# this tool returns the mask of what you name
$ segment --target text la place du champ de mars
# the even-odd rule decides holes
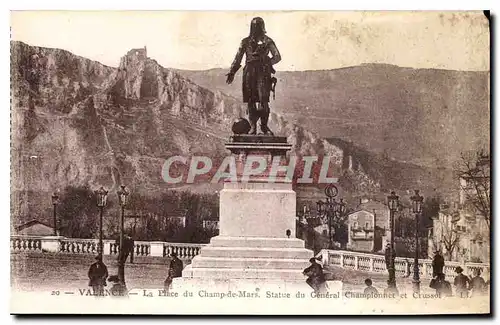
[[[436,294],[414,294],[410,296],[406,293],[399,294],[393,293],[366,293],[351,291],[346,291],[342,293],[339,291],[335,292],[317,293],[313,291],[309,292],[304,292],[298,291],[294,294],[287,292],[281,292],[267,291],[262,294],[260,288],[256,288],[252,291],[248,290],[213,291],[202,289],[195,292],[186,289],[183,293],[172,291],[168,291],[164,289],[152,290],[154,289],[143,289],[141,293],[135,293],[147,298],[157,297],[188,298],[205,298],[218,299],[251,298],[284,299],[299,299],[303,298],[344,299],[405,299],[409,298],[420,299],[425,299],[442,298]]]

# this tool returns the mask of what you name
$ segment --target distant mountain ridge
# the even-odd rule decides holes
[[[271,102],[271,108],[289,120],[313,131],[323,138],[333,137],[352,142],[364,149],[383,154],[401,161],[406,161],[429,167],[450,167],[463,151],[490,146],[489,72],[481,72],[404,68],[387,64],[368,64],[331,70],[305,71],[279,71],[278,63],[276,100]],[[232,85],[225,84],[226,69],[213,69],[205,71],[176,70],[201,86],[219,90],[236,98],[241,98],[241,71],[237,74]]]
[[[223,145],[230,135],[230,126],[235,119],[245,115],[245,106],[240,102],[238,94],[227,95],[213,85],[195,82],[193,76],[187,78],[180,72],[164,68],[147,56],[145,49],[133,49],[124,55],[118,68],[109,67],[62,50],[32,46],[19,42],[11,42],[12,144],[11,156],[12,172],[12,215],[18,218],[48,218],[46,212],[50,207],[50,194],[59,187],[88,185],[93,188],[102,185],[114,192],[120,184],[125,184],[133,191],[152,196],[173,188],[210,191],[215,188],[206,184],[180,185],[165,184],[161,174],[165,159],[174,155],[206,155],[217,158],[228,155]],[[270,124],[276,134],[286,135],[293,146],[293,155],[327,155],[332,157],[335,173],[339,175],[345,196],[369,193],[383,193],[391,189],[407,189],[417,185],[424,189],[433,189],[443,173],[437,169],[396,162],[382,155],[372,153],[352,142],[346,142],[337,137],[320,137],[314,125],[309,129],[293,123],[293,119],[272,113]],[[308,193],[321,193],[321,189],[307,189]],[[277,96],[285,96],[279,89]]]

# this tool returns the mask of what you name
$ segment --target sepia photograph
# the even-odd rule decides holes
[[[490,315],[491,203],[490,11],[10,11],[10,314],[242,315]]]

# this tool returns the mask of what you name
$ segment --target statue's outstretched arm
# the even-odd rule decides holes
[[[226,76],[227,77],[226,82],[227,84],[231,84],[233,82],[235,73],[238,71],[241,66],[241,62],[243,57],[244,51],[244,44],[243,40],[240,44],[238,51],[231,65],[230,70]]]
[[[240,44],[239,48],[231,65],[230,72],[228,73],[233,74],[234,74],[238,71],[241,66],[241,62],[245,51],[244,50],[244,44],[243,40]]]

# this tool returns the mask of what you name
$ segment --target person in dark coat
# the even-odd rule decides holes
[[[172,259],[170,263],[167,279],[164,282],[164,287],[167,292],[169,290],[174,278],[181,277],[182,277],[183,263],[178,257],[176,253],[174,251],[171,255]]]
[[[443,270],[445,263],[443,256],[441,255],[439,251],[436,251],[432,262],[433,273],[433,277],[437,277],[439,274],[443,273]]]
[[[133,258],[134,248],[135,244],[133,239],[127,234],[125,234],[124,237],[124,254],[125,252],[124,258],[124,262],[126,261],[129,255],[130,255],[130,262],[133,263]]]
[[[365,280],[366,288],[364,290],[364,294],[370,295],[371,294],[378,294],[378,290],[374,287],[372,285],[372,280],[368,278],[368,279]]]
[[[228,73],[226,82],[230,84],[234,81],[234,76],[241,66],[243,55],[245,55],[245,65],[243,71],[242,89],[243,95],[243,102],[248,104],[248,115],[251,128],[248,134],[256,134],[256,125],[259,119],[261,120],[261,131],[267,135],[274,135],[267,125],[270,112],[269,101],[270,93],[277,79],[271,76],[276,72],[272,66],[281,61],[281,56],[273,40],[266,35],[265,24],[263,18],[256,17],[251,20],[250,35],[241,41],[239,48]],[[271,59],[268,54],[272,55]]]
[[[456,295],[457,297],[466,298],[468,297],[468,290],[470,281],[468,277],[463,274],[463,270],[459,265],[454,271],[458,274],[457,275],[454,280],[454,284],[456,288]]]
[[[130,263],[134,264],[134,253],[135,243],[132,237],[128,235],[127,234],[128,246],[130,254]]]
[[[485,280],[480,276],[481,272],[478,268],[474,272],[474,277],[470,280],[470,284],[471,294],[472,297],[485,295],[487,290],[487,286]]]
[[[326,280],[326,278],[324,274],[322,266],[318,263],[317,262],[316,258],[312,258],[308,261],[310,261],[311,265],[307,268],[303,270],[303,274],[307,276],[308,277],[306,281],[307,284],[314,290],[316,294],[320,291],[321,287],[325,284]]]
[[[124,264],[130,254],[130,262],[133,263],[133,258],[134,248],[135,244],[133,239],[128,234],[124,234],[123,243],[123,252],[121,249],[119,255],[118,260],[123,262]],[[120,239],[119,241],[119,237],[116,241],[116,244],[119,245]]]
[[[104,288],[107,284],[106,285],[106,280],[108,277],[108,271],[106,266],[102,260],[102,255],[99,255],[95,258],[97,261],[91,265],[88,271],[89,285],[93,289],[93,294],[99,296],[104,295]]]
[[[436,290],[436,294],[440,296],[441,297],[448,297],[452,296],[452,290],[450,282],[446,281],[444,273],[440,273],[435,278],[431,280],[430,287]]]

